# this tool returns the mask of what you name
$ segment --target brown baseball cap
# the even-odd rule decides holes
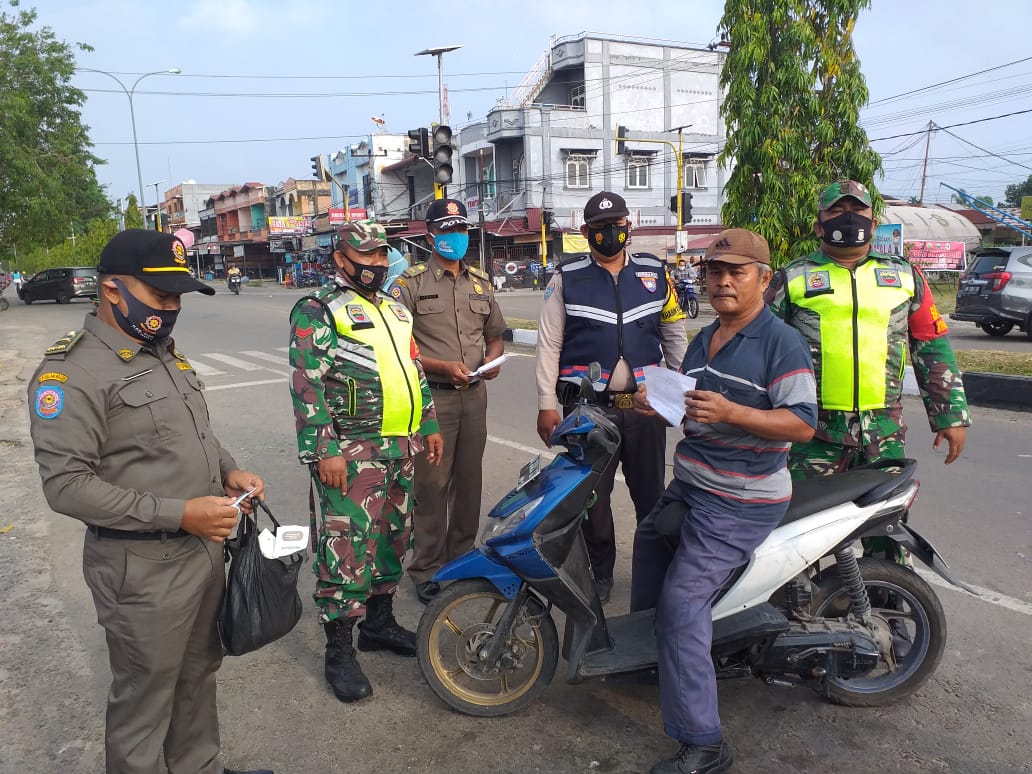
[[[754,232],[739,228],[722,231],[708,247],[703,258],[704,263],[714,262],[718,261],[731,264],[746,264],[756,262],[770,265],[770,253],[768,244],[764,237]]]

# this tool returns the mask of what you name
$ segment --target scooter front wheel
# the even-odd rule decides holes
[[[552,681],[558,660],[558,636],[552,617],[531,597],[520,611],[499,657],[492,663],[485,663],[481,657],[509,601],[487,579],[469,579],[455,582],[444,589],[425,609],[417,631],[417,653],[420,670],[436,695],[453,708],[471,716],[490,717],[510,714],[529,704]]]

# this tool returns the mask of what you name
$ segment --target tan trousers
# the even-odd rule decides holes
[[[221,774],[215,673],[221,663],[222,651],[216,620],[225,585],[223,546],[195,537],[148,541],[99,538],[87,530],[83,555],[83,574],[94,598],[98,620],[106,632],[112,678],[106,713],[106,770],[108,774],[157,774],[162,750],[169,774]]]
[[[415,503],[413,518],[414,554],[407,571],[416,584],[427,582],[442,565],[472,548],[477,534],[481,506],[482,466],[487,436],[487,387],[482,383],[468,390],[432,389],[433,396],[444,445],[444,452],[439,466],[427,464],[425,453],[416,456],[414,485]]]

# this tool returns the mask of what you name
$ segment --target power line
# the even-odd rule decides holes
[[[937,129],[943,130],[956,127],[970,125],[997,120],[1018,115],[1032,113],[1032,109],[1026,109],[1009,113],[952,124],[945,126],[937,126]],[[869,142],[877,142],[904,137],[911,137],[916,135],[925,134],[928,130],[926,128],[915,132],[902,133],[879,138],[870,139]]]
[[[991,151],[967,140],[950,131],[949,131],[944,127],[941,129],[951,136],[960,141],[983,152],[1007,162],[1024,168],[1032,171],[1032,167],[1022,163],[1014,161]]]
[[[870,105],[878,104],[898,99],[902,97],[920,93],[944,86],[1001,69],[1032,60],[1032,56],[1004,64],[937,83],[904,92],[869,103]]]

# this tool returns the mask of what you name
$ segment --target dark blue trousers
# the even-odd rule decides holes
[[[684,484],[675,479],[667,488],[652,511],[639,525],[635,533],[632,568],[631,611],[656,608],[656,632],[658,649],[660,698],[665,733],[680,742],[698,745],[715,744],[722,739],[714,665],[711,657],[712,633],[711,605],[734,569],[748,562],[753,552],[773,530],[776,524],[755,522],[737,517],[731,507],[724,511],[693,507],[684,520],[676,549],[671,547],[671,540],[655,532],[654,518],[663,507],[674,500],[683,500]]]

